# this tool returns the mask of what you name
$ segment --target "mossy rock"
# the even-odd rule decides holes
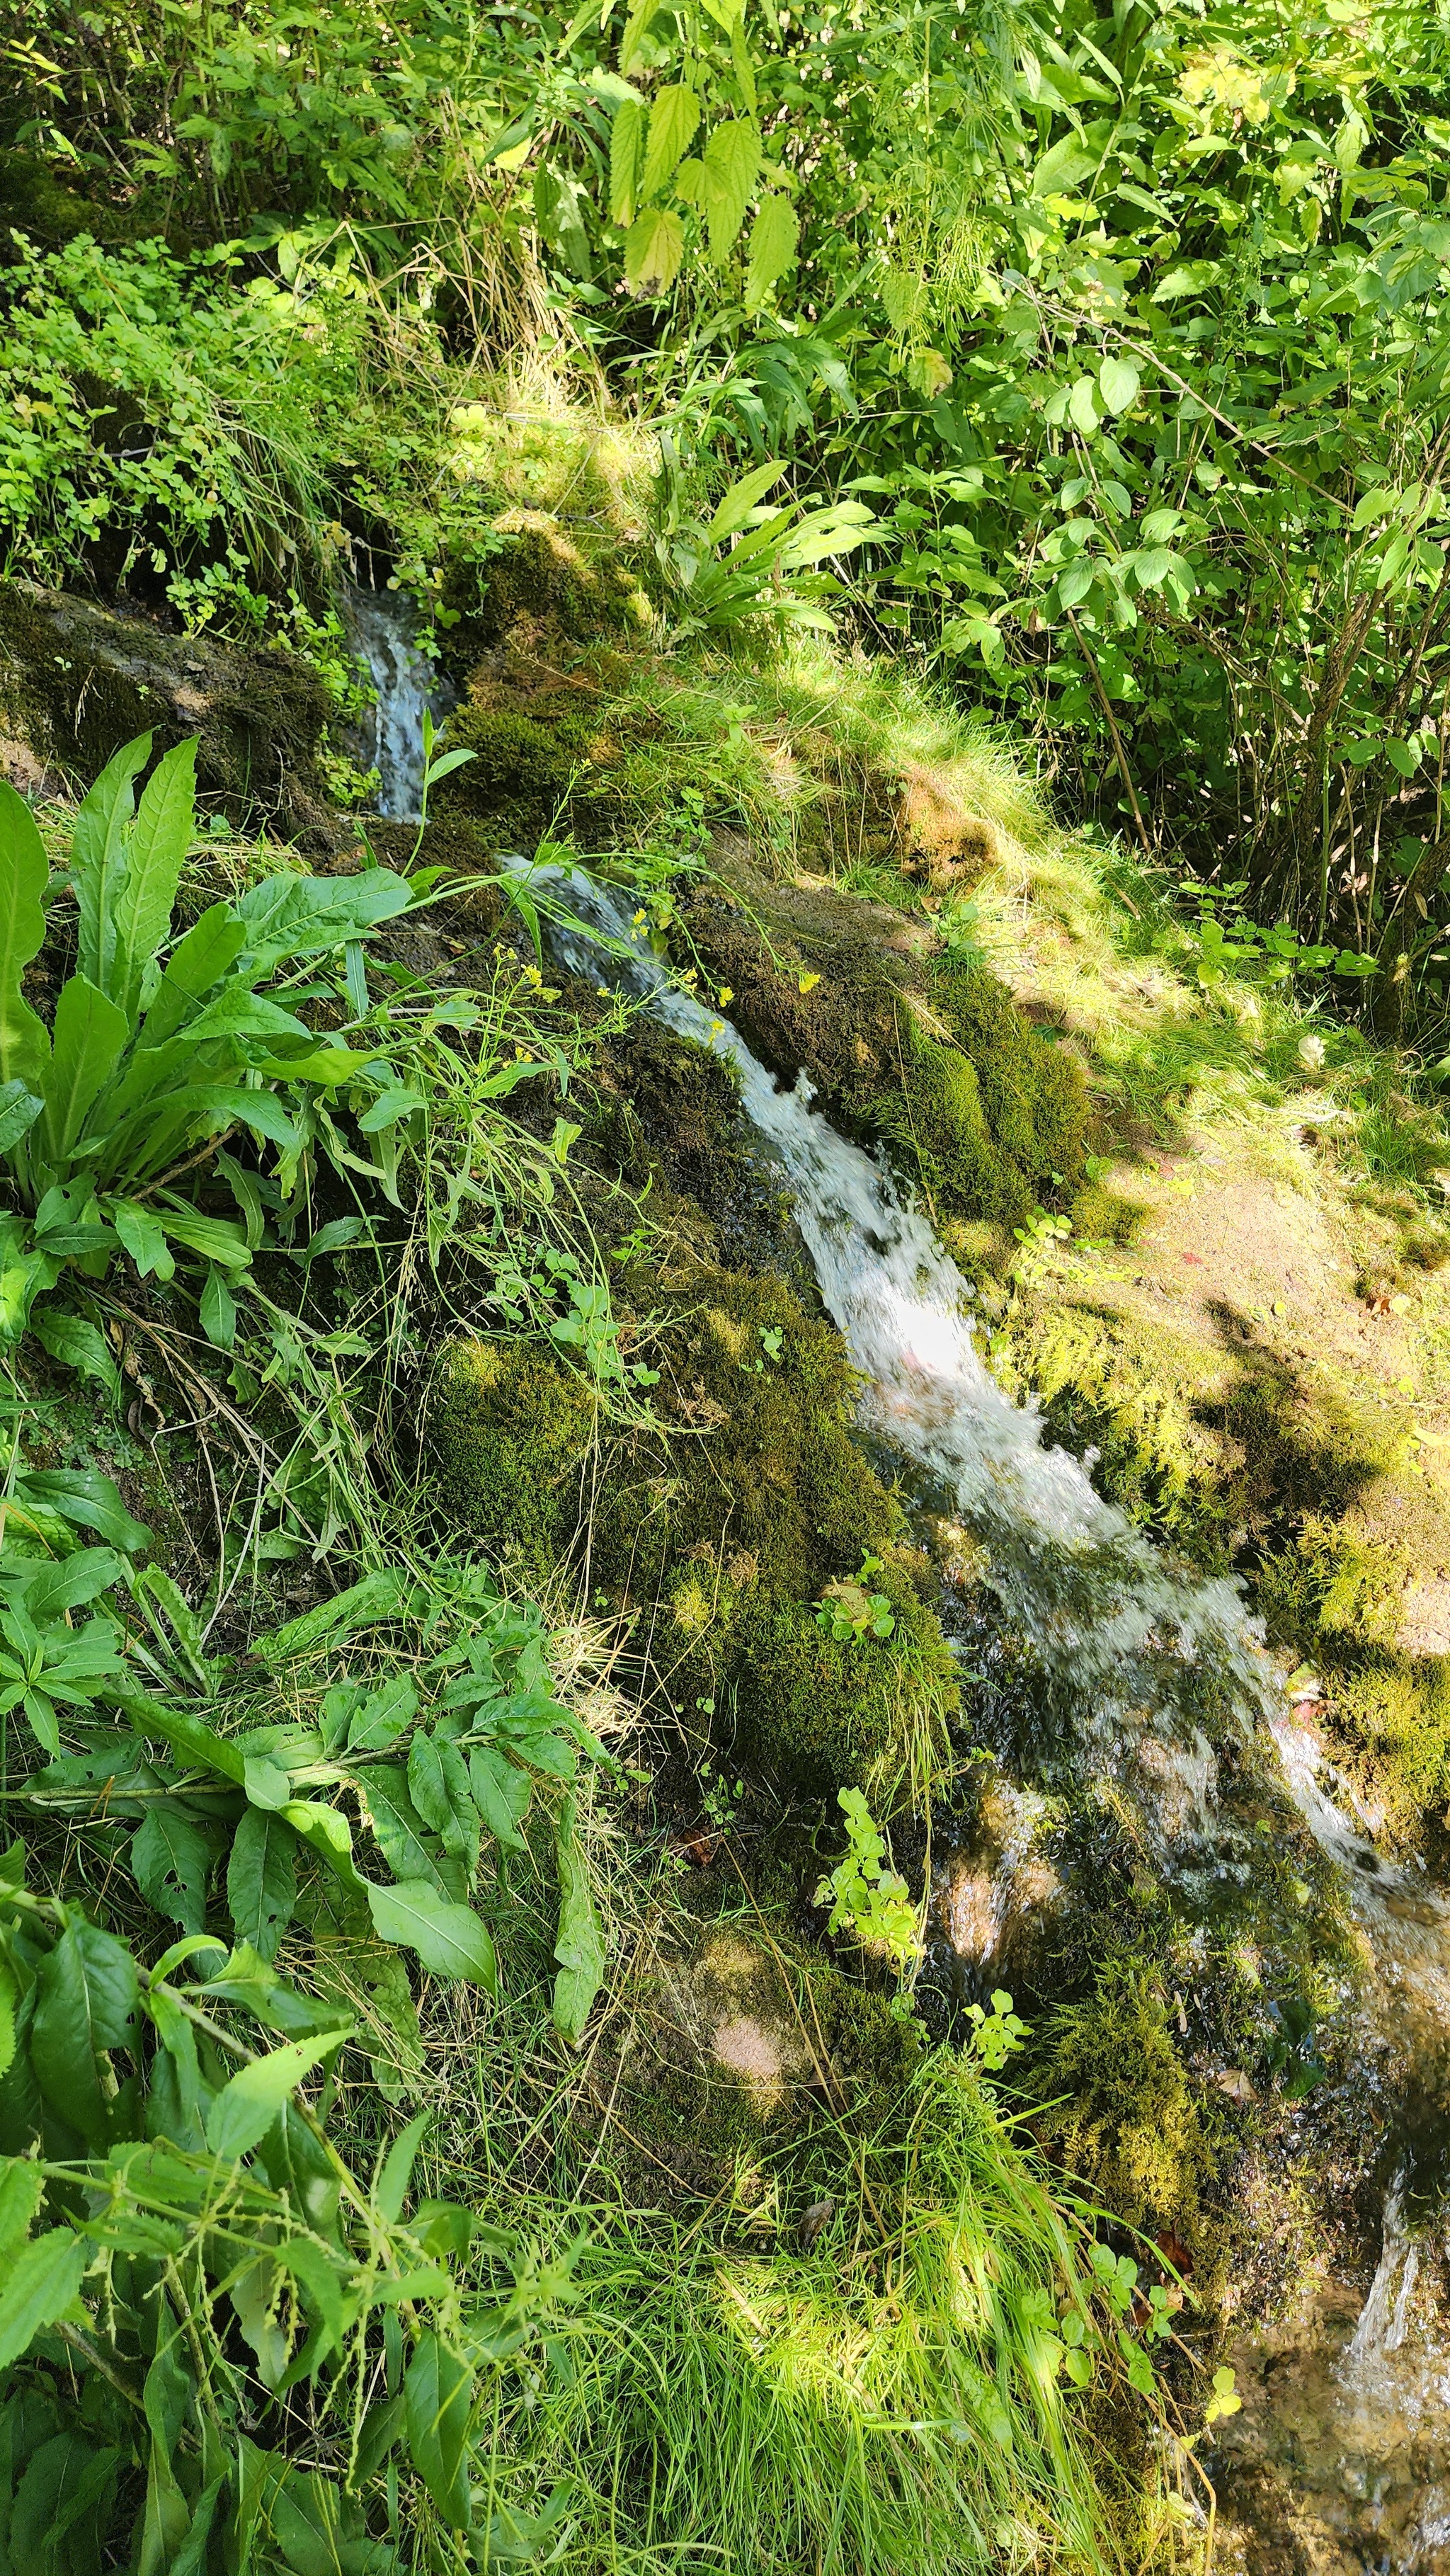
[[[17,256],[9,234],[17,231],[46,250],[56,250],[86,234],[102,244],[137,238],[136,220],[118,209],[83,195],[65,183],[48,163],[20,149],[0,149],[0,265]]]
[[[745,908],[712,892],[697,898],[684,913],[685,934],[714,981],[731,992],[731,1014],[763,1061],[788,1082],[804,1070],[830,1109],[859,1132],[883,1135],[921,1185],[940,1224],[985,1222],[996,1230],[1002,1249],[1041,1201],[1075,1190],[1083,1179],[1088,1106],[1082,1071],[1073,1055],[1037,1030],[1001,982],[983,969],[964,969],[925,956],[905,917],[831,893],[805,903],[798,890],[788,906],[776,899],[762,929]]]
[[[119,746],[143,732],[151,732],[158,752],[194,735],[199,794],[247,829],[265,826],[327,851],[340,848],[355,835],[331,811],[319,765],[319,753],[333,704],[312,666],[281,650],[236,648],[205,637],[167,636],[146,620],[122,615],[75,596],[17,583],[0,593],[0,732],[26,746],[34,758],[88,785]]]
[[[437,1370],[425,1433],[444,1512],[482,1546],[543,1572],[567,1557],[587,1514],[591,1575],[647,1617],[652,1655],[676,1705],[712,1704],[719,1733],[789,1782],[818,1789],[860,1777],[890,1778],[929,1742],[937,1748],[957,1698],[954,1666],[931,1606],[932,1580],[925,1558],[909,1543],[901,1505],[878,1478],[853,1437],[854,1384],[837,1334],[806,1311],[782,1279],[700,1269],[687,1289],[630,1273],[630,1291],[648,1311],[659,1427],[604,1419],[589,1388],[540,1344],[473,1339],[450,1345]],[[815,1624],[815,1608],[828,1582],[854,1576],[866,1554],[883,1560],[874,1582],[891,1598],[897,1624],[892,1638],[835,1646]]]
[[[1090,1999],[1061,2007],[1047,2026],[1045,2059],[1038,2078],[1049,2103],[1033,2122],[1039,2136],[1103,2206],[1145,2233],[1171,2231],[1190,2249],[1201,2267],[1210,2236],[1202,2199],[1217,2175],[1216,2155],[1170,2030],[1165,1999],[1151,1966],[1137,1958],[1110,1958],[1101,1967]]]
[[[602,541],[547,511],[515,507],[500,513],[492,525],[497,548],[478,560],[456,560],[446,569],[440,603],[445,613],[444,652],[448,669],[462,681],[482,657],[507,644],[529,652],[549,644],[567,649],[603,636],[641,637],[650,617],[634,566],[612,535]]]

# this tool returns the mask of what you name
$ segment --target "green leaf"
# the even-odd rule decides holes
[[[71,874],[79,915],[78,974],[110,997],[118,908],[127,869],[126,834],[134,812],[134,781],[150,757],[153,736],[147,732],[116,751],[88,792],[76,815],[71,846]]]
[[[56,2227],[25,2244],[0,2281],[0,2371],[8,2370],[29,2348],[36,2336],[65,2316],[78,2299],[89,2258],[89,2247],[70,2228]]]
[[[129,1950],[109,1933],[73,1915],[52,1949],[40,1959],[37,1969],[38,1998],[31,2031],[31,2060],[42,2092],[57,2114],[96,2148],[106,2143],[110,2098],[102,2086],[98,2059],[111,2048],[128,2047],[134,2042],[139,1991],[137,1972]]]
[[[654,206],[637,216],[626,234],[624,248],[626,282],[633,291],[663,293],[672,284],[681,266],[685,238],[680,216],[671,209]]]
[[[229,1220],[213,1219],[189,1210],[177,1210],[165,1205],[157,1210],[158,1220],[167,1236],[207,1260],[227,1268],[243,1269],[249,1266],[251,1258],[243,1230]]]
[[[99,1330],[80,1316],[47,1308],[30,1319],[30,1329],[49,1355],[102,1386],[116,1404],[122,1395],[121,1376],[109,1347]]]
[[[271,1962],[295,1909],[297,1890],[295,1833],[280,1816],[250,1805],[237,1825],[227,1865],[227,1899],[238,1942],[248,1944],[263,1961]]]
[[[53,1064],[45,1086],[45,1107],[38,1134],[46,1155],[57,1165],[64,1163],[81,1137],[87,1114],[117,1064],[130,1030],[124,1012],[82,974],[68,978],[57,1003],[52,1039]]]
[[[43,1023],[21,993],[22,972],[39,951],[45,935],[44,898],[50,867],[44,844],[25,800],[8,783],[0,779],[0,1085],[24,1080],[38,1091],[50,1057],[50,1040]]]
[[[1141,381],[1140,372],[1132,362],[1119,356],[1104,357],[1098,371],[1097,384],[1102,403],[1109,413],[1118,414],[1128,409],[1137,398]]]
[[[429,1882],[415,1879],[386,1889],[368,1883],[367,1896],[375,1931],[384,1941],[413,1949],[428,1972],[474,1983],[493,1996],[497,1994],[497,1967],[492,1939],[470,1908],[443,1899]]]
[[[758,310],[773,287],[795,262],[799,228],[794,209],[785,196],[776,194],[767,196],[759,207],[751,231],[747,256],[744,297],[747,311]]]
[[[0,2163],[0,2281],[8,2276],[14,2261],[28,2235],[44,2195],[46,2177],[31,2158],[11,2157]]]
[[[1098,390],[1093,377],[1081,376],[1072,384],[1067,403],[1067,413],[1074,425],[1084,437],[1091,438],[1096,432],[1100,423],[1097,395]]]
[[[0,1085],[0,1154],[8,1154],[19,1143],[42,1113],[45,1102],[18,1077]]]
[[[401,1616],[414,1593],[410,1579],[398,1570],[388,1569],[365,1576],[359,1582],[254,1642],[252,1651],[271,1664],[289,1664],[315,1653],[322,1644],[331,1644],[366,1627]]]
[[[559,1970],[554,1986],[553,2015],[557,2029],[567,2041],[579,2041],[606,1973],[607,1953],[589,1883],[584,1857],[574,1824],[573,1800],[567,1802],[561,1814],[557,1845],[560,1887],[560,1911],[554,1954]]]
[[[786,469],[783,460],[770,459],[752,469],[730,486],[717,506],[706,531],[709,542],[718,546],[745,528],[752,513],[771,489],[779,482]]]
[[[182,866],[194,827],[196,743],[194,739],[180,743],[162,757],[145,788],[126,844],[126,872],[113,903],[113,946],[109,992],[130,1022],[135,1019],[144,968],[166,942]]]
[[[634,222],[638,204],[640,167],[643,147],[644,112],[641,100],[630,96],[619,104],[612,123],[610,141],[610,219],[616,226],[627,227]]]
[[[449,1902],[462,1894],[461,1877],[453,1864],[452,1875],[438,1862],[424,1837],[423,1821],[413,1804],[402,1767],[395,1764],[377,1764],[360,1773],[358,1784],[377,1845],[390,1871],[398,1881],[424,1880]]]
[[[154,1211],[131,1199],[112,1198],[105,1201],[105,1212],[121,1243],[142,1278],[154,1274],[164,1284],[175,1276],[175,1263],[168,1246],[165,1234]]]
[[[712,259],[722,262],[734,245],[759,174],[761,155],[760,137],[752,119],[734,118],[714,128],[700,155],[703,175],[702,198]]]
[[[200,1320],[207,1339],[217,1348],[231,1351],[235,1346],[238,1308],[223,1271],[212,1263],[207,1270],[199,1307]]]
[[[325,2031],[312,2038],[291,2041],[239,2070],[224,2086],[206,2114],[207,2145],[218,2157],[231,2162],[252,2153],[284,2110],[291,2095],[306,2075],[351,2035],[351,2024]]]
[[[424,2110],[407,2124],[390,2146],[372,2195],[383,2217],[392,2225],[400,2219],[416,2153],[432,2115],[430,2110]]]
[[[640,192],[645,201],[658,195],[688,149],[700,120],[701,104],[697,93],[686,85],[676,84],[662,88],[655,96],[650,116]]]
[[[189,1935],[204,1930],[206,1890],[211,1866],[211,1851],[205,1835],[190,1817],[168,1804],[153,1805],[132,1837],[129,1854],[132,1871],[142,1895],[154,1909],[178,1924]]]
[[[405,2425],[412,2461],[442,2518],[456,2528],[465,2528],[469,2520],[468,2433],[472,2409],[472,2374],[463,2357],[431,2331],[421,2335],[404,2380]]]
[[[135,1557],[146,1553],[152,1543],[151,1532],[128,1512],[113,1480],[95,1468],[22,1471],[15,1480],[18,1497],[55,1513],[72,1524],[93,1530],[105,1543]]]
[[[469,1754],[469,1780],[485,1827],[504,1850],[522,1851],[526,1846],[519,1827],[530,1800],[533,1784],[528,1772],[492,1747],[476,1747]]]

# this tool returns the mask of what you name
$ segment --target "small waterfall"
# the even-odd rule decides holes
[[[1203,1712],[1220,1728],[1245,1733],[1266,1710],[1265,1672],[1236,1583],[1182,1574],[1095,1491],[1083,1466],[1066,1450],[1044,1446],[1040,1411],[1014,1405],[992,1377],[974,1338],[971,1288],[882,1160],[840,1135],[813,1105],[808,1083],[783,1091],[728,1022],[670,981],[611,893],[579,872],[532,869],[528,883],[554,910],[553,951],[575,971],[598,981],[604,939],[609,979],[637,993],[655,1017],[732,1065],[747,1116],[792,1186],[795,1217],[812,1256],[824,1301],[863,1380],[862,1424],[911,1464],[920,1500],[971,1526],[988,1547],[991,1581],[1037,1654],[1065,1758],[1089,1743],[1097,1760],[1122,1775],[1165,1850],[1209,1833],[1217,1774]]]
[[[422,810],[424,771],[422,724],[425,709],[439,722],[453,702],[453,693],[416,642],[420,619],[416,602],[405,591],[380,591],[349,583],[342,596],[341,609],[349,642],[370,675],[377,698],[372,714],[361,721],[365,756],[380,777],[376,811],[383,818],[414,821]]]

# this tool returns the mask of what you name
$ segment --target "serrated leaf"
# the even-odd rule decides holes
[[[206,1890],[211,1864],[210,1846],[198,1825],[178,1809],[159,1803],[151,1807],[131,1839],[129,1855],[133,1875],[146,1902],[189,1934],[200,1933],[204,1927]]]
[[[727,256],[739,234],[760,170],[761,150],[759,134],[752,120],[736,118],[714,128],[702,151],[703,199],[711,257],[720,262]]]
[[[469,1908],[442,1898],[430,1883],[420,1880],[403,1882],[389,1889],[368,1884],[367,1895],[374,1928],[382,1940],[412,1949],[428,1972],[476,1984],[491,1995],[497,1994],[497,1966],[492,1940],[483,1924]]]
[[[744,298],[747,310],[757,310],[778,280],[787,273],[795,260],[799,229],[794,209],[783,195],[768,195],[761,204],[752,226],[747,257]]]
[[[237,1825],[227,1868],[227,1900],[238,1942],[248,1944],[260,1959],[271,1962],[296,1908],[296,1838],[291,1826],[278,1814],[250,1806]]]
[[[351,2035],[351,2025],[343,2025],[309,2038],[291,2041],[239,2070],[224,2086],[206,2114],[206,2138],[212,2153],[232,2162],[253,2152],[282,2113],[302,2078]]]
[[[658,195],[688,149],[700,120],[701,102],[696,92],[684,84],[673,84],[659,90],[651,108],[640,193],[646,201]]]
[[[6,2371],[27,2351],[37,2335],[66,2315],[78,2298],[89,2258],[88,2245],[69,2228],[57,2227],[24,2245],[0,2282],[0,2371]]]
[[[684,235],[682,220],[672,209],[649,207],[632,222],[624,243],[626,282],[633,291],[664,293],[673,282],[683,259]]]
[[[99,2059],[109,2049],[129,2046],[134,2041],[139,1991],[137,1973],[130,1952],[109,1933],[74,1916],[37,1967],[38,1999],[32,2024],[30,2056],[41,2090],[56,2113],[96,2148],[106,2142],[111,2095],[102,2087]]]

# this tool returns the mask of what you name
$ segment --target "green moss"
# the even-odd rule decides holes
[[[544,1580],[567,1552],[578,1523],[580,1471],[595,1432],[596,1402],[584,1383],[534,1343],[476,1338],[449,1346],[434,1378],[428,1428],[442,1506],[483,1548],[536,1580]]]
[[[804,1069],[827,1103],[858,1130],[884,1135],[921,1183],[939,1222],[988,1222],[1006,1239],[1042,1199],[1076,1187],[1083,1177],[1087,1100],[1077,1059],[1037,1031],[996,977],[925,961],[902,915],[852,913],[839,896],[810,899],[796,891],[764,932],[743,908],[713,893],[696,899],[683,916],[687,935],[714,980],[732,992],[732,1015],[758,1053],[787,1080]]]
[[[582,1474],[594,1421],[593,1398],[537,1345],[476,1340],[454,1345],[440,1368],[427,1431],[441,1502],[451,1518],[492,1551],[511,1547],[539,1570],[565,1556],[587,1509],[591,1573],[646,1617],[653,1661],[676,1706],[713,1705],[719,1730],[789,1782],[818,1788],[865,1775],[890,1776],[940,1742],[943,1720],[956,1701],[953,1664],[928,1601],[927,1563],[908,1542],[902,1508],[877,1477],[852,1435],[854,1387],[838,1335],[804,1310],[782,1279],[702,1269],[686,1290],[631,1273],[630,1289],[650,1309],[659,1425],[601,1424],[599,1473]],[[815,1625],[814,1607],[828,1581],[854,1575],[865,1553],[879,1557],[898,1623],[893,1638],[833,1648]]]
[[[1171,2229],[1198,2256],[1205,2242],[1202,2195],[1215,2176],[1215,2159],[1169,2026],[1164,1995],[1152,1969],[1140,1959],[1112,1958],[1102,1964],[1091,1999],[1059,2008],[1047,2028],[1048,2052],[1040,2080],[1049,2102],[1034,2124],[1062,2161],[1112,2213],[1149,2232]]]

